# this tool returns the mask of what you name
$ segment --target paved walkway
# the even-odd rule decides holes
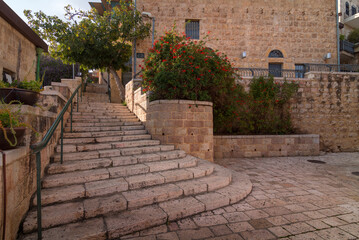
[[[262,240],[269,239],[332,239],[336,240],[343,239],[359,239],[359,176],[352,175],[351,172],[359,172],[359,153],[339,153],[313,157],[264,158],[252,159],[225,159],[217,162],[222,165],[236,171],[243,171],[249,175],[253,183],[253,192],[244,200],[231,206],[207,212],[191,217],[127,236],[121,239],[161,240],[166,239],[172,240],[181,239],[258,239]],[[321,160],[327,164],[318,164],[307,162],[307,160]]]

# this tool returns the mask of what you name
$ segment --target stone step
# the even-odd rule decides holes
[[[91,221],[95,221],[100,225],[91,232],[91,236],[103,236],[105,231],[109,239],[115,239],[131,233],[164,224],[169,221],[174,221],[206,211],[212,210],[233,204],[243,199],[251,192],[252,186],[247,175],[230,171],[219,166],[200,160],[199,164],[211,165],[215,169],[214,174],[224,177],[232,176],[232,182],[228,185],[222,188],[215,190],[211,190],[210,185],[206,185],[206,177],[192,180],[135,190],[94,198],[85,199],[76,203],[67,203],[43,207],[43,227],[47,228],[51,226],[66,224],[58,227],[46,230],[44,232],[45,239],[54,239],[52,233],[56,235],[56,231],[62,231],[76,227],[76,229],[82,229],[86,232],[86,226]],[[35,210],[32,210],[26,219],[23,226],[24,232],[30,232],[36,230],[36,219]],[[188,188],[182,187],[191,185],[199,187],[197,192],[187,193]],[[67,236],[71,239],[76,239],[78,235],[72,236],[72,231],[69,231]],[[62,208],[66,208],[66,210],[56,214],[50,213]],[[102,217],[105,221],[105,225],[102,224]],[[76,223],[70,223],[74,221],[80,221]],[[30,236],[37,238],[35,234]],[[83,232],[84,236],[89,236]],[[73,211],[66,211],[69,209]]]
[[[143,134],[141,135],[133,135],[121,136],[103,137],[93,138],[95,137],[87,138],[64,138],[63,140],[63,144],[88,144],[99,143],[112,142],[125,141],[144,140],[149,140],[151,139],[151,135],[147,134]],[[60,144],[61,143],[61,139],[60,138],[58,144]]]
[[[83,170],[87,170],[99,168],[124,166],[136,164],[146,164],[150,167],[150,171],[156,168],[159,168],[159,161],[171,160],[176,159],[180,159],[183,161],[179,165],[180,168],[185,166],[185,164],[193,164],[193,157],[186,157],[186,153],[180,150],[175,151],[166,153],[167,152],[162,153],[146,154],[134,156],[94,159],[74,161],[65,161],[63,164],[59,163],[53,163],[48,167],[47,172],[49,174],[55,174]],[[115,169],[114,169],[113,172],[120,171]],[[175,164],[170,162],[167,164]],[[164,167],[169,167],[168,165]]]
[[[161,141],[157,140],[138,140],[134,141],[127,141],[107,142],[91,144],[64,144],[63,147],[63,153],[80,152],[84,152],[97,150],[116,149],[130,148],[148,146],[152,146],[159,145]],[[61,147],[59,144],[56,148],[57,153],[61,152]]]
[[[124,126],[137,125],[141,125],[142,123],[138,121],[136,122],[126,122],[118,120],[119,121],[107,122],[100,122],[96,123],[86,122],[73,122],[72,125],[74,127],[100,127],[117,126]],[[71,122],[69,122],[65,125],[68,127],[70,127]]]
[[[49,206],[45,206],[42,208],[43,214],[43,228],[51,227],[69,223],[83,218],[87,219],[108,214],[121,212],[146,206],[178,198],[184,197],[184,190],[172,183],[166,183],[162,181],[163,185],[148,187],[148,188],[119,192],[109,195],[97,197],[93,197],[70,203],[61,203]],[[23,225],[25,234],[26,233],[36,230],[36,209],[33,209],[28,215]],[[58,212],[54,218],[52,211],[57,211],[63,207],[69,208],[59,214]],[[90,192],[95,190],[89,186],[92,183],[88,183],[85,189]],[[77,196],[83,193],[78,186],[78,190]],[[102,189],[109,190],[102,183]],[[186,179],[193,179],[194,177],[192,172],[192,176]],[[99,184],[95,185],[98,191]],[[49,199],[48,195],[43,199]],[[212,171],[208,170],[209,174]],[[122,182],[123,185],[126,182]],[[130,182],[128,184],[130,187]]]
[[[103,158],[116,157],[136,155],[156,153],[157,154],[159,154],[159,152],[166,152],[175,150],[173,145],[157,145],[159,146],[143,147],[130,148],[120,149],[116,149],[96,151],[65,153],[63,155],[63,161],[72,161],[83,160]],[[56,162],[60,162],[60,154],[55,154],[53,157],[53,161]]]
[[[118,131],[113,131],[93,132],[84,132],[68,133],[64,133],[64,138],[88,138],[95,137],[93,138],[102,137],[119,136],[136,135],[147,134],[148,132],[148,131],[144,129],[142,130],[138,130]]]
[[[124,177],[119,177],[117,178],[109,179],[66,186],[62,186],[49,188],[44,188],[42,191],[42,205],[46,205],[84,198],[96,197],[128,191],[129,189],[129,184]],[[152,182],[144,183],[149,186],[155,186],[163,183],[167,184],[171,183],[175,184],[184,191],[185,196],[207,191],[208,188],[207,183],[200,182],[197,178],[208,176],[213,173],[213,166],[205,165],[202,163],[195,167],[191,167],[188,162],[187,168],[181,169],[163,171],[156,175],[150,174],[152,175],[147,174],[148,179],[152,180]],[[156,176],[164,178],[164,181],[154,181]],[[33,205],[36,206],[37,202],[36,194],[33,200]],[[139,176],[146,179],[146,174]],[[132,188],[132,190],[140,189],[142,188]],[[200,173],[202,174],[194,174],[194,172]]]
[[[79,112],[74,111],[73,113],[73,117],[76,116],[76,117],[81,116],[87,116],[85,117],[92,116],[97,117],[100,113],[103,116],[107,116],[130,117],[136,117],[135,114],[132,113],[128,111],[114,112],[109,112],[105,111],[101,112],[94,112],[90,111],[86,112],[79,111]]]
[[[105,127],[74,127],[72,128],[72,132],[94,132],[111,131],[119,131],[138,130],[143,130],[146,128],[142,125],[134,125],[132,126],[123,126]],[[64,128],[66,132],[70,132],[70,127],[66,127]]]
[[[73,119],[73,123],[103,123],[120,122],[124,122],[139,121],[139,119],[137,118],[113,118],[105,119],[91,118],[89,119]],[[68,119],[68,123],[70,123],[70,119]]]
[[[147,178],[142,174],[148,174],[185,168],[188,168],[191,173],[195,174],[194,171],[198,170],[202,175],[203,169],[199,168],[196,168],[197,163],[197,159],[191,156],[186,157],[181,159],[161,161],[162,162],[152,162],[116,167],[112,167],[112,159],[103,159],[71,162],[63,164],[52,164],[47,171],[52,174],[45,177],[42,183],[43,188],[49,188],[70,185],[112,178],[126,177],[126,181],[131,181],[129,184],[130,189],[137,188],[136,186],[141,183],[148,185]],[[178,173],[174,171],[174,175],[164,176],[156,174],[154,176],[161,179],[165,178],[167,182],[174,178]],[[172,174],[171,172],[167,174]]]

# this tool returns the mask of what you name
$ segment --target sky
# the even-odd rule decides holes
[[[4,0],[5,3],[14,11],[26,22],[28,22],[23,13],[23,10],[32,10],[34,13],[40,10],[44,12],[45,14],[50,15],[56,15],[64,20],[64,6],[71,4],[74,8],[79,9],[86,10],[90,10],[89,0]],[[95,2],[100,2],[100,0],[90,0]]]

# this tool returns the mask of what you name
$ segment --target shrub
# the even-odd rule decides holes
[[[238,107],[234,114],[235,114],[237,119],[231,125],[232,131],[241,134],[286,134],[293,133],[293,130],[290,118],[289,107],[289,99],[297,92],[298,86],[296,83],[290,83],[284,80],[283,83],[274,82],[273,77],[263,78],[265,77],[253,78],[249,88],[249,93],[242,96],[237,99]]]
[[[234,119],[233,111],[235,110],[236,106],[234,99],[241,95],[241,87],[236,87],[234,73],[228,58],[223,54],[206,47],[206,39],[199,41],[195,41],[191,40],[184,35],[178,35],[174,29],[168,32],[157,41],[146,58],[142,76],[144,80],[143,87],[144,92],[151,91],[150,101],[161,99],[183,99],[188,100],[211,101],[214,105],[214,131],[218,133],[231,130],[225,127],[225,123]]]
[[[354,43],[358,43],[359,41],[359,29],[354,29],[356,30],[351,31],[348,36],[347,38],[349,42]]]

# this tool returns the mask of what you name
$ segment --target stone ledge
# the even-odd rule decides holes
[[[30,149],[28,147],[24,146],[13,149],[4,151],[6,158],[6,166],[7,166],[16,161],[25,157],[30,153]],[[0,152],[0,167],[3,167],[3,156]]]
[[[150,101],[149,105],[162,104],[189,104],[193,105],[208,106],[213,106],[213,103],[211,102],[206,101],[202,101],[184,100],[156,100],[151,102]]]
[[[222,135],[214,136],[214,138],[223,139],[250,139],[267,138],[291,138],[308,137],[319,138],[320,136],[316,134],[298,134],[294,135]]]

